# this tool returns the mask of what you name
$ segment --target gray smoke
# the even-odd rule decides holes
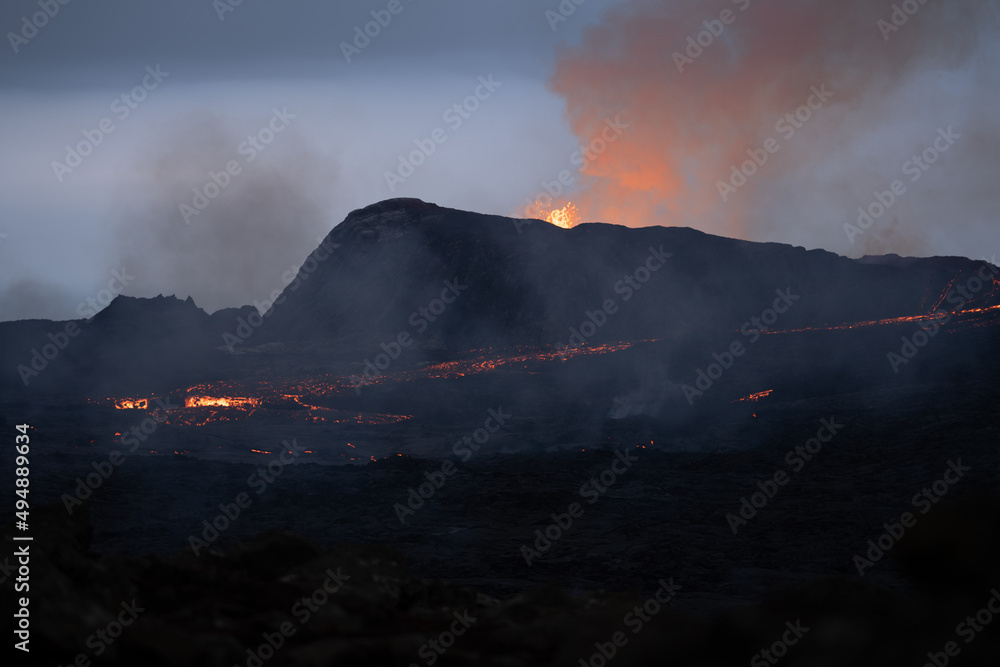
[[[582,43],[562,50],[550,87],[566,100],[568,118],[582,145],[598,139],[607,119],[620,115],[631,120],[629,129],[586,164],[580,190],[569,194],[585,218],[638,226],[657,224],[690,226],[721,235],[823,248],[851,256],[876,253],[977,255],[985,240],[994,238],[1000,191],[995,186],[1000,168],[1000,140],[998,40],[1000,17],[996,0],[873,2],[869,0],[723,0],[719,2],[626,0],[585,33]],[[864,235],[849,239],[844,227],[898,178],[908,189]],[[961,136],[916,182],[903,172],[907,161],[931,147],[939,129],[951,126]],[[824,87],[833,94],[795,130],[776,129],[776,122],[805,105],[815,87]],[[719,184],[730,180],[734,166],[742,165],[770,139],[778,139],[777,149],[759,168],[750,163],[750,176],[723,195]]]
[[[327,217],[336,194],[337,172],[335,161],[312,148],[297,130],[297,120],[266,114],[253,124],[228,122],[223,117],[205,113],[177,120],[152,141],[134,166],[138,188],[122,194],[124,210],[117,228],[117,264],[136,268],[136,281],[128,287],[130,295],[153,296],[160,293],[192,296],[197,304],[209,311],[260,301],[287,284],[281,277],[303,261],[335,223]]]
[[[44,283],[34,279],[22,279],[10,285],[0,293],[0,321],[27,319],[46,319],[61,320],[79,317],[75,313],[79,303],[67,289],[59,285],[51,283]]]

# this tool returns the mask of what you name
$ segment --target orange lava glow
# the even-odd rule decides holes
[[[761,399],[770,396],[774,391],[772,388],[765,391],[759,391],[755,394],[751,394],[742,398],[738,398],[732,403],[755,403]]]
[[[258,412],[287,421],[365,426],[383,426],[405,422],[414,418],[409,415],[351,411],[333,406],[344,404],[338,399],[355,394],[358,380],[345,369],[339,373],[329,373],[291,379],[220,381],[177,389],[164,397],[112,397],[100,400],[101,404],[123,410],[144,410],[157,421],[177,426],[197,426],[250,419]],[[361,384],[398,384],[473,376],[487,373],[542,374],[553,365],[578,357],[615,354],[643,343],[656,343],[657,339],[565,347],[482,348],[465,351],[460,359],[424,366],[393,369]],[[949,332],[964,327],[1000,326],[1000,280],[988,282],[968,301],[959,305],[951,294],[961,278],[955,277],[946,284],[928,289],[918,309],[926,312],[876,320],[834,323],[822,322],[808,328],[788,329],[768,329],[762,332],[770,337],[803,332],[852,330],[861,328],[937,324]],[[578,222],[574,204],[568,204],[561,209],[549,212],[547,220],[568,229]],[[771,395],[774,390],[763,390],[733,401],[755,403]],[[947,305],[958,305],[960,309],[948,311]]]
[[[326,376],[297,382],[287,381],[269,382],[265,381],[243,382],[224,381],[194,386],[172,392],[163,404],[175,403],[184,406],[165,409],[153,408],[152,399],[108,398],[103,401],[119,409],[141,409],[154,413],[155,420],[177,426],[202,426],[212,423],[245,420],[261,410],[293,421],[322,422],[336,424],[375,425],[395,424],[412,418],[408,415],[351,412],[324,406],[323,397],[340,395],[351,389],[350,379]]]
[[[552,224],[567,229],[571,228],[580,223],[580,216],[577,207],[572,203],[568,203],[563,207],[558,209],[554,209],[546,213],[543,219]],[[536,201],[535,205],[540,211],[544,208]]]
[[[737,399],[731,402],[757,402],[773,393],[773,390],[764,390],[766,391],[757,392],[741,398]]]
[[[120,399],[115,401],[115,407],[118,409],[141,409],[143,410],[148,409],[148,399]]]
[[[436,364],[427,367],[423,372],[428,378],[448,378],[461,377],[496,371],[508,366],[513,367],[512,370],[527,370],[527,364],[550,361],[563,361],[576,356],[581,356],[612,353],[631,348],[635,344],[631,342],[625,342],[560,349],[535,349],[519,350],[514,353],[501,354],[491,353],[491,350],[476,350],[480,355],[466,359]]]
[[[188,387],[170,393],[166,400],[156,399],[161,406],[173,404],[184,406],[164,409],[153,408],[153,399],[108,398],[101,401],[120,409],[143,409],[154,414],[156,421],[178,426],[203,426],[213,423],[245,420],[260,412],[294,421],[373,426],[391,425],[411,420],[413,416],[382,413],[362,413],[329,407],[329,399],[353,393],[356,381],[348,376],[327,374],[292,380],[221,381]],[[423,379],[447,379],[494,372],[538,373],[540,364],[564,362],[573,357],[609,354],[628,349],[637,343],[654,341],[634,341],[560,349],[556,347],[501,349],[487,348],[467,351],[465,359],[430,365],[421,369],[408,369],[381,375],[377,382],[411,382]]]
[[[247,407],[259,405],[261,399],[241,397],[223,397],[201,396],[190,396],[185,399],[185,407],[189,408],[196,407]]]
[[[1000,280],[995,278],[969,300],[962,303],[959,309],[951,309],[941,306],[947,299],[950,304],[956,296],[954,289],[956,284],[961,283],[963,276],[955,276],[948,282],[940,293],[935,292],[925,295],[921,303],[923,308],[930,297],[934,299],[934,305],[926,313],[877,320],[850,322],[805,328],[780,330],[772,329],[762,332],[766,335],[798,333],[814,331],[832,331],[911,324],[919,325],[936,322],[941,326],[952,330],[960,326],[969,326],[978,327],[1000,324],[1000,304],[995,303],[1000,296]]]
[[[932,314],[922,314],[877,320],[846,323],[828,326],[781,330],[772,329],[762,332],[766,335],[797,333],[813,331],[825,331],[846,330],[879,326],[887,326],[913,323],[932,322],[940,319]],[[971,324],[975,326],[980,326],[988,322],[982,315],[1000,317],[1000,305],[978,308],[967,308],[957,311],[948,312],[944,311],[946,317],[956,318],[959,322],[952,322],[952,327],[957,324]]]

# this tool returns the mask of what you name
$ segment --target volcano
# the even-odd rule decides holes
[[[1000,273],[989,263],[954,257],[912,258],[885,256],[851,260],[822,250],[734,240],[679,227],[628,228],[596,222],[567,229],[538,220],[511,219],[449,209],[411,199],[394,199],[351,212],[305,261],[292,282],[258,303],[263,314],[248,306],[207,315],[189,299],[120,297],[91,320],[53,323],[38,321],[3,322],[3,390],[11,396],[39,391],[106,394],[162,391],[244,373],[260,355],[287,364],[292,372],[321,368],[326,361],[364,366],[364,358],[390,355],[396,369],[460,360],[476,350],[583,350],[609,344],[661,341],[672,351],[712,341],[720,345],[772,336],[791,350],[837,332],[861,332],[843,339],[872,352],[853,361],[839,358],[840,343],[817,357],[837,356],[838,365],[864,375],[868,366],[883,366],[893,374],[917,375],[947,352],[949,345],[935,345],[913,362],[891,363],[892,339],[933,328],[937,341],[979,331],[968,339],[978,345],[1000,319]],[[673,379],[684,379],[684,360],[701,361],[693,349],[677,359]],[[80,333],[62,352],[60,331],[74,325]],[[382,348],[406,350],[398,358]],[[705,348],[709,358],[726,350]]]
[[[867,391],[896,392],[933,383],[951,386],[989,377],[1000,327],[1000,275],[993,264],[955,257],[909,258],[886,256],[852,260],[824,251],[727,239],[684,228],[632,228],[589,222],[568,229],[542,221],[474,214],[410,199],[394,199],[354,211],[306,258],[294,279],[254,307],[233,308],[208,315],[189,299],[119,297],[90,320],[3,322],[4,394],[9,401],[37,397],[115,407],[173,405],[158,418],[177,428],[258,421],[373,429],[365,455],[335,447],[337,457],[360,461],[398,453],[447,454],[444,442],[431,448],[426,437],[403,443],[382,424],[418,425],[436,419],[460,423],[487,395],[525,415],[562,426],[499,446],[534,451],[579,441],[583,448],[630,432],[682,434],[709,421],[733,426],[783,398],[838,395]],[[191,450],[183,432],[167,450]],[[687,443],[675,447],[696,450],[704,445]]]
[[[52,660],[68,660],[62,636],[87,635],[73,608],[92,604],[109,614],[105,591],[131,586],[150,609],[147,630],[122,640],[123,660],[155,654],[158,664],[184,664],[162,636],[185,637],[193,656],[224,655],[229,663],[275,619],[336,563],[362,581],[350,600],[336,603],[292,644],[321,656],[336,655],[329,635],[370,657],[372,636],[402,635],[462,603],[489,620],[469,635],[491,647],[516,626],[523,664],[547,664],[583,650],[566,622],[585,607],[578,621],[612,633],[631,608],[605,590],[674,607],[637,646],[731,659],[724,637],[744,648],[761,646],[782,623],[882,623],[852,646],[858,655],[919,655],[915,638],[985,599],[996,574],[995,470],[1000,463],[992,415],[999,400],[1000,270],[986,262],[957,257],[848,259],[825,251],[724,238],[681,227],[630,228],[596,222],[570,226],[459,211],[412,199],[392,199],[353,212],[327,235],[290,281],[257,304],[207,314],[189,299],[119,297],[89,320],[1,322],[3,428],[29,424],[39,459],[32,469],[33,503],[46,503],[43,595],[38,632],[50,639]],[[182,620],[173,587],[183,581],[197,608]],[[543,583],[571,593],[554,595],[523,592]],[[909,624],[869,619],[874,606]],[[803,654],[821,659],[824,644],[803,642]],[[960,544],[953,539],[955,521],[973,527]],[[225,570],[229,589],[205,585]],[[268,591],[252,602],[234,590]]]

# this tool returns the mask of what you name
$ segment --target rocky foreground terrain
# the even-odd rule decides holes
[[[70,664],[79,654],[99,665],[407,665],[414,664],[603,665],[602,647],[615,664],[742,665],[789,665],[934,665],[927,653],[960,665],[996,665],[1000,642],[989,604],[1000,579],[1000,505],[995,494],[1000,458],[990,411],[972,384],[969,394],[945,392],[929,411],[924,395],[887,411],[876,394],[842,397],[843,418],[822,412],[831,399],[801,400],[797,415],[781,414],[786,434],[744,451],[666,452],[652,447],[602,448],[445,459],[394,456],[363,466],[289,465],[260,493],[247,483],[256,466],[180,456],[131,458],[71,514],[63,502],[35,512],[33,553],[34,657],[41,664]],[[38,480],[40,497],[55,500],[73,488],[64,475]],[[141,607],[134,621],[107,646],[94,634]],[[834,432],[814,455],[788,454],[818,434],[823,419]],[[242,493],[252,500],[231,522],[218,518]],[[752,516],[742,499],[770,489],[773,496]],[[409,492],[425,483],[441,485],[420,504]],[[67,469],[93,452],[59,455]],[[556,529],[575,502],[580,506],[570,526]],[[896,538],[905,512],[915,518]],[[943,654],[951,641],[960,657]],[[2,588],[11,605],[12,580]],[[768,487],[784,471],[788,482]],[[554,538],[550,547],[535,531]]]
[[[990,558],[1000,539],[997,523],[999,505],[987,498],[976,498],[930,515],[895,550],[911,580],[911,591],[891,591],[853,576],[823,576],[771,595],[760,604],[730,608],[706,615],[676,610],[673,600],[691,588],[684,577],[650,572],[648,592],[570,591],[552,584],[494,597],[468,585],[413,577],[399,552],[384,546],[339,545],[325,550],[294,534],[272,531],[222,551],[161,556],[130,557],[87,550],[90,528],[84,511],[71,518],[60,507],[50,509],[36,538],[33,565],[37,576],[32,664],[80,664],[100,654],[95,664],[146,665],[558,665],[601,664],[638,665],[701,665],[776,664],[799,665],[919,665],[957,648],[963,665],[994,665],[1000,648],[995,625],[975,625],[996,616],[987,609],[996,593],[997,560]]]

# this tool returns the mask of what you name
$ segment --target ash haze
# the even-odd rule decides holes
[[[387,15],[388,1],[334,3],[306,0],[289,6],[247,2],[220,12],[221,1],[67,3],[33,29],[38,0],[10,0],[0,10],[0,106],[4,151],[0,158],[0,320],[77,317],[76,305],[102,290],[122,268],[133,277],[123,292],[134,296],[189,295],[208,310],[251,303],[284,286],[284,278],[349,211],[392,196],[416,197],[450,207],[508,215],[533,215],[528,206],[563,176],[569,184],[553,203],[575,203],[584,221],[691,226],[714,234],[822,248],[853,257],[874,253],[990,257],[999,251],[998,205],[1000,18],[997,2],[933,0],[894,20],[892,2],[760,0],[675,1],[587,0],[563,17],[559,1],[401,2]],[[898,179],[906,189],[870,228],[852,236],[844,229]],[[440,128],[446,138],[414,173],[398,181],[399,160]],[[778,148],[739,189],[719,185],[773,137]],[[914,180],[906,166],[950,128],[954,141]],[[66,146],[84,141],[86,133],[101,140],[72,172],[52,165],[67,162]],[[373,16],[392,17],[368,44],[344,49]],[[793,132],[775,123],[811,100],[816,108]],[[220,193],[193,215],[196,194],[215,187]],[[604,132],[609,140],[598,154],[578,151]],[[479,93],[474,110],[448,111]],[[274,139],[256,149],[249,136]],[[813,86],[832,94],[811,98]]]

